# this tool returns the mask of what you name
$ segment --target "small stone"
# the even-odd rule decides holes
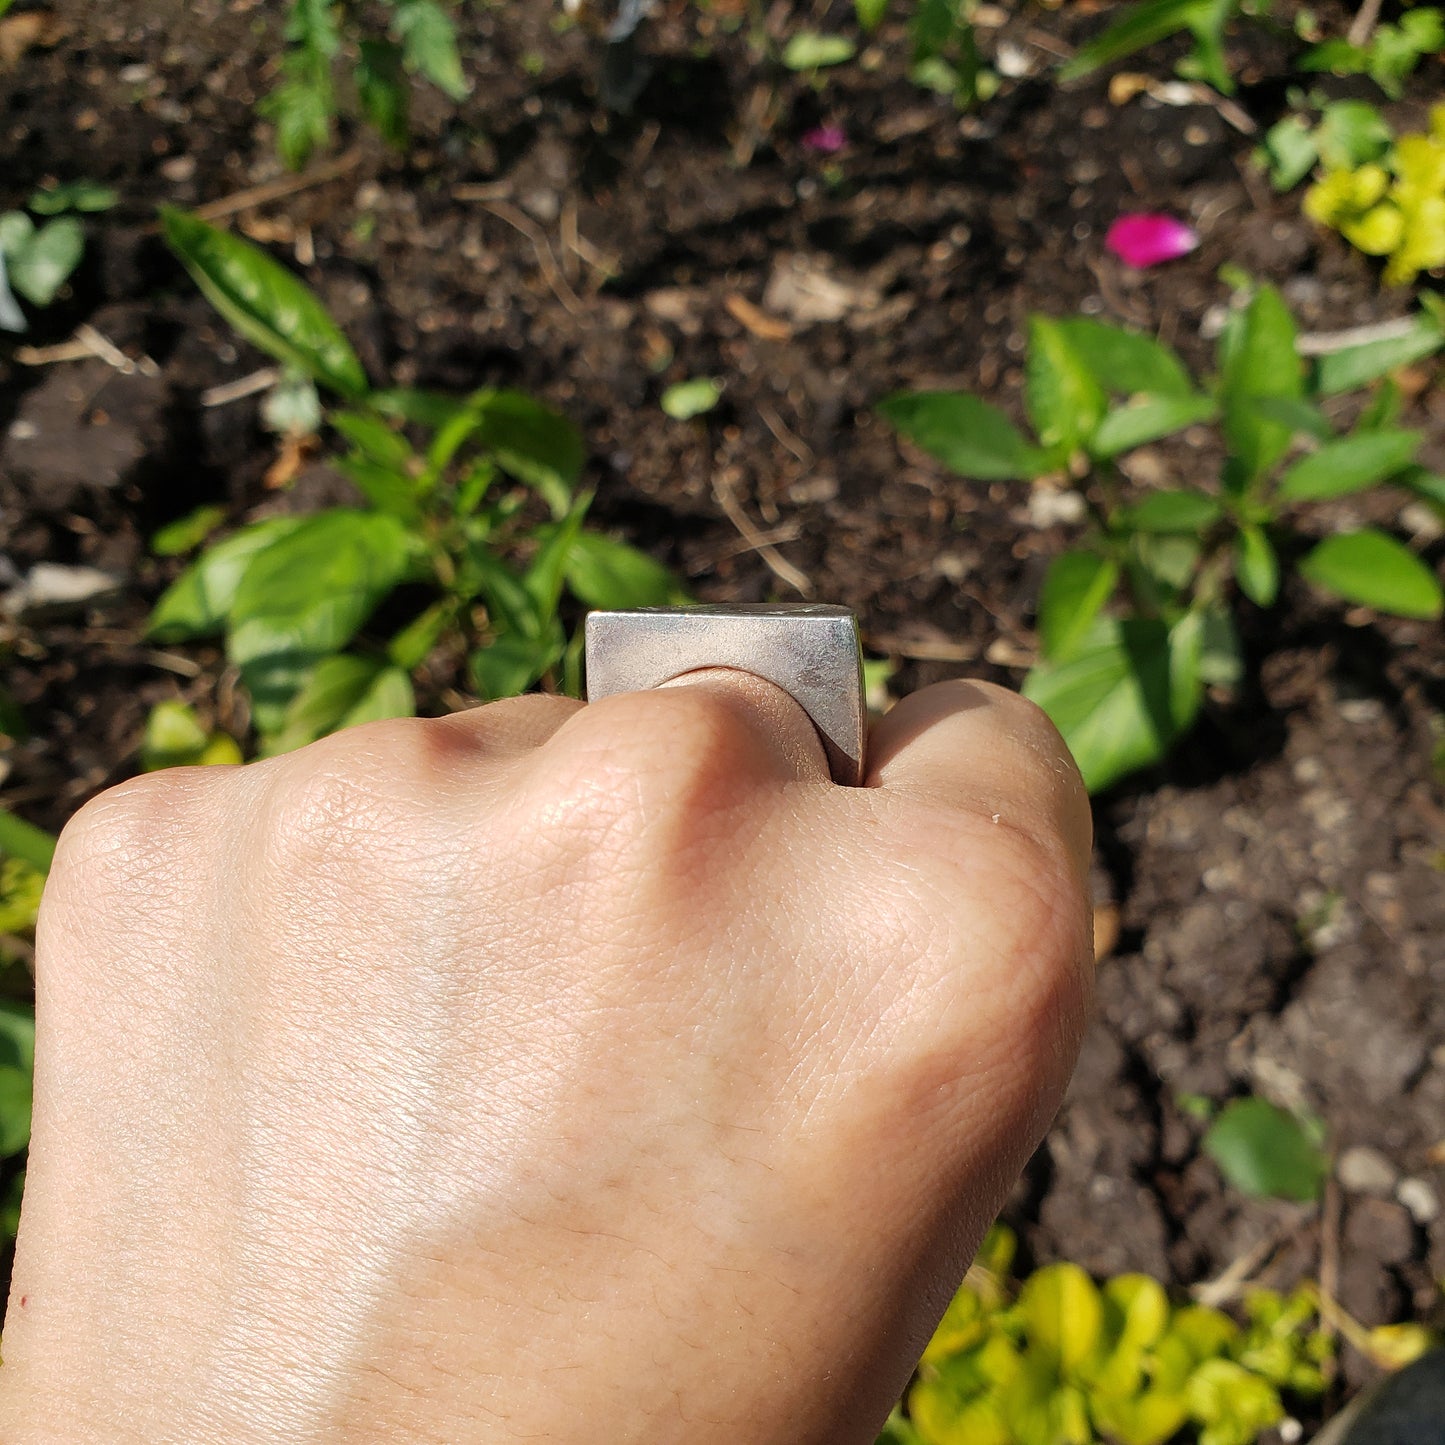
[[[22,621],[29,621],[75,613],[119,591],[125,579],[95,568],[42,562],[34,565],[19,586],[5,594],[2,611]]]
[[[1365,1199],[1353,1203],[1349,1209],[1343,1236],[1344,1247],[1353,1259],[1360,1261],[1372,1260],[1384,1265],[1399,1265],[1412,1258],[1415,1252],[1415,1226],[1410,1214],[1405,1208],[1392,1202],[1375,1199]]]
[[[1405,1207],[1418,1225],[1429,1226],[1439,1217],[1441,1208],[1439,1196],[1429,1182],[1420,1177],[1409,1177],[1400,1181],[1395,1191],[1395,1196],[1399,1203]]]
[[[182,155],[168,160],[161,165],[160,170],[165,179],[176,184],[187,182],[194,178],[197,170],[197,161],[195,155]]]
[[[1336,1176],[1341,1186],[1348,1192],[1388,1199],[1394,1191],[1400,1173],[1386,1156],[1370,1146],[1353,1146],[1341,1154],[1336,1166]]]

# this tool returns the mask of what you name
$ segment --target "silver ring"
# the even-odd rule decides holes
[[[585,641],[587,695],[589,703],[619,693],[652,689],[686,673],[709,667],[725,667],[752,673],[784,689],[798,702],[818,730],[834,782],[857,786],[863,782],[867,721],[863,686],[861,645],[856,617],[845,607],[808,604],[775,604],[644,608],[622,611],[594,611],[586,618]]]

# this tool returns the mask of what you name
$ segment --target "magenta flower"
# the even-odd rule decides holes
[[[1161,213],[1141,213],[1120,216],[1111,224],[1105,239],[1106,248],[1133,268],[1146,268],[1187,254],[1199,246],[1199,236],[1191,227],[1176,218]]]
[[[821,155],[832,155],[842,150],[848,143],[847,133],[841,125],[829,123],[814,128],[803,135],[801,142],[805,148]]]

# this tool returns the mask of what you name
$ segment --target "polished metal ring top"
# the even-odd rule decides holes
[[[712,666],[750,672],[784,689],[798,702],[817,728],[834,782],[860,785],[864,775],[867,722],[862,672],[862,658],[857,619],[846,607],[809,604],[772,604],[647,608],[619,611],[594,611],[587,616],[585,635],[587,696],[590,702],[618,693],[651,689],[685,674]]]

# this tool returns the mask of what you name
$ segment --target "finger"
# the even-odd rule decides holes
[[[1092,840],[1091,813],[1082,780],[1064,741],[1041,709],[1012,692],[988,683],[953,681],[926,688],[900,701],[871,731],[867,786],[924,796],[945,805],[1006,822],[1041,840],[1062,838],[1081,875],[1087,872]]]
[[[829,774],[822,744],[807,713],[787,692],[760,677],[732,668],[707,668],[684,674],[655,689],[611,695],[589,704],[559,728],[546,752],[567,758],[569,766],[613,772],[627,778],[644,778],[689,792],[698,787],[719,801],[733,795],[746,783],[774,784],[792,781],[827,781]]]
[[[510,758],[533,751],[547,742],[557,730],[585,706],[580,700],[557,695],[534,693],[506,699],[463,710],[433,721],[441,735],[468,751],[479,752],[494,758]]]

